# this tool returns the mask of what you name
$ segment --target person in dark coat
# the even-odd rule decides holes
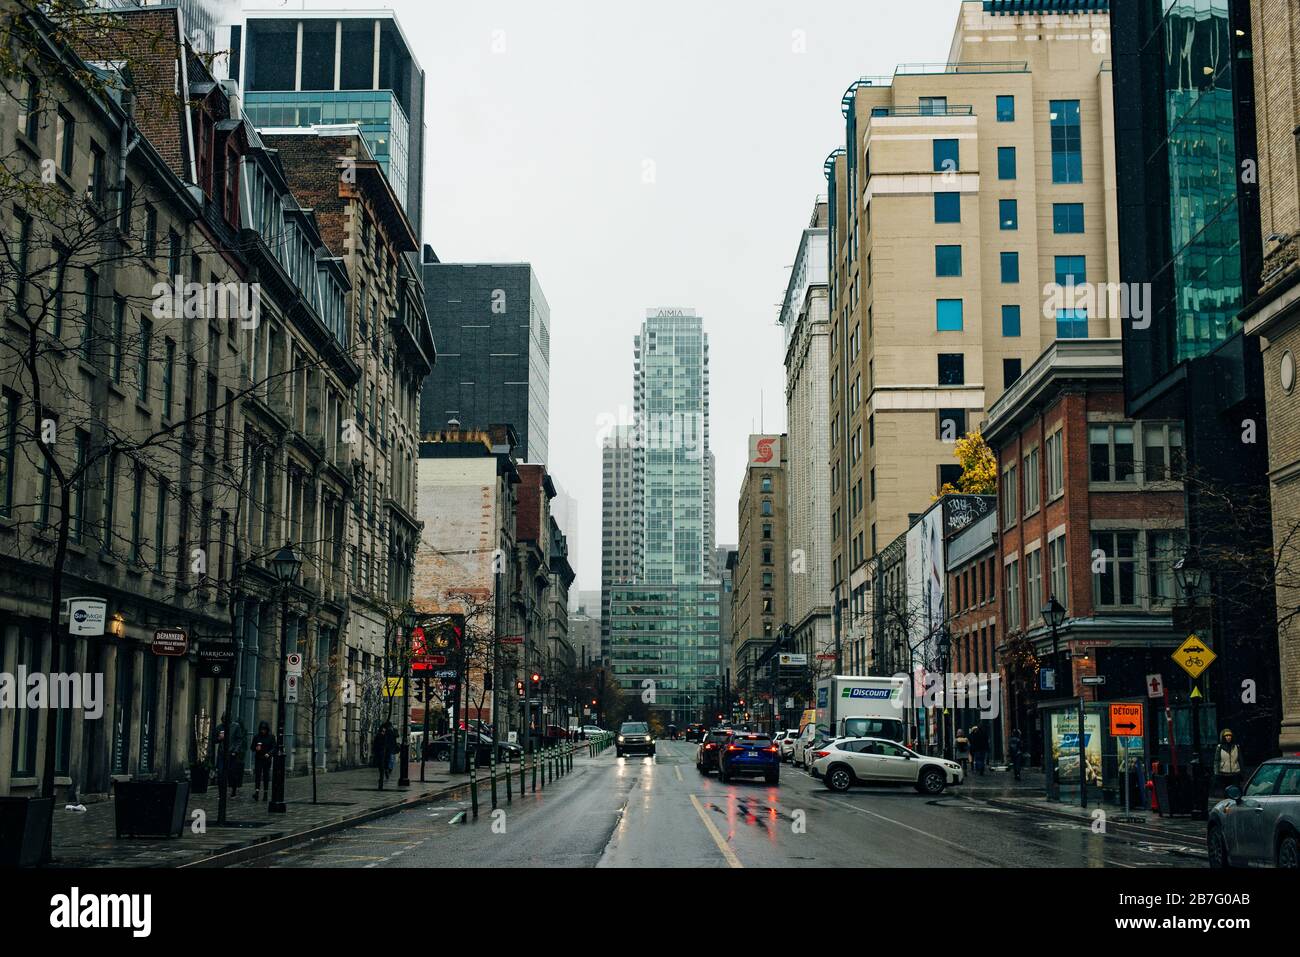
[[[372,744],[372,749],[374,762],[379,771],[379,786],[382,791],[385,780],[391,769],[392,757],[396,749],[396,736],[390,721],[385,721],[377,731]]]
[[[230,797],[235,798],[242,783],[245,755],[248,745],[245,729],[237,719],[232,723],[227,712],[222,718],[214,733],[214,747],[219,782],[224,769],[226,787],[230,787]]]
[[[255,783],[254,801],[260,800],[261,791],[266,790],[269,798],[272,762],[273,757],[276,752],[276,738],[272,733],[268,722],[262,720],[259,724],[257,735],[252,739],[252,751],[254,763]]]
[[[982,727],[977,724],[970,729],[968,736],[975,770],[979,775],[984,775],[988,748],[987,737]]]
[[[1013,729],[1008,740],[1008,754],[1014,774],[1014,780],[1021,781],[1021,766],[1023,755],[1023,743],[1019,729]]]

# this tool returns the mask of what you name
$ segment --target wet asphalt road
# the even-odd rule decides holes
[[[656,758],[616,758],[612,749],[594,759],[578,758],[571,773],[506,805],[494,816],[484,791],[477,821],[468,812],[468,800],[426,804],[249,863],[256,867],[512,867],[535,866],[608,867],[1164,867],[1205,867],[1202,848],[1115,832],[1100,834],[1080,823],[988,805],[978,787],[950,789],[934,800],[907,788],[857,788],[844,795],[833,794],[808,775],[786,764],[778,786],[767,786],[759,779],[723,785],[714,774],[702,776],[694,766],[695,744],[660,741]]]

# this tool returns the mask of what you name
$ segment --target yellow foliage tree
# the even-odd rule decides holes
[[[993,495],[997,494],[997,461],[992,451],[978,431],[971,431],[955,443],[954,456],[962,467],[962,473],[956,485],[946,482],[939,491],[940,495],[951,493]]]

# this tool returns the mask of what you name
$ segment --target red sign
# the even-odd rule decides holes
[[[498,641],[504,644],[523,644],[524,640],[523,636],[502,636]]]
[[[412,668],[413,671],[425,671],[430,670],[436,667],[444,667],[446,664],[446,655],[425,655],[413,661]]]
[[[182,656],[186,654],[189,646],[188,637],[184,631],[176,629],[162,629],[156,631],[151,646],[154,654],[164,656]]]

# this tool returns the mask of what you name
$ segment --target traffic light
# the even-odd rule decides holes
[[[530,673],[530,681],[533,691],[540,692],[543,688],[543,677],[540,672],[535,671]]]
[[[518,697],[523,698],[525,695],[525,682],[521,679],[517,679],[515,683],[516,692]]]
[[[483,678],[483,688],[485,691],[489,691],[493,690],[493,676],[491,671],[485,671]]]

